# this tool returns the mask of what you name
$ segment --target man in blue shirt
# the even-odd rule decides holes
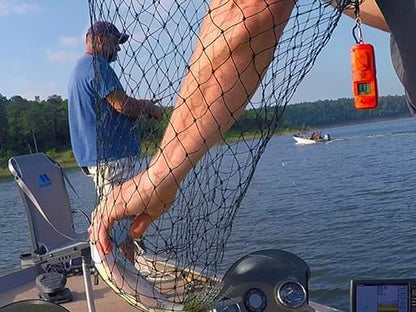
[[[68,89],[69,99],[69,122],[72,148],[76,161],[86,174],[91,176],[96,184],[97,192],[100,197],[104,196],[115,186],[134,176],[139,169],[134,158],[139,157],[140,151],[139,137],[135,130],[137,119],[143,115],[149,115],[158,121],[162,116],[162,109],[150,100],[138,100],[127,95],[110,64],[116,60],[120,45],[126,42],[129,36],[119,32],[114,24],[103,21],[98,21],[88,31],[86,35],[86,53],[78,61],[70,77]]]

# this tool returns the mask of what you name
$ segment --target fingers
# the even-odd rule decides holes
[[[103,214],[94,210],[93,215],[93,221],[91,225],[88,230],[88,232],[90,235],[90,241],[95,244],[98,251],[101,257],[105,257],[107,255],[112,251],[112,247],[110,241],[109,231],[111,227],[110,223],[105,221],[102,217]],[[135,239],[137,239],[141,237],[152,222],[152,218],[146,214],[142,214],[135,218],[130,229],[130,236]],[[127,245],[122,246],[122,252],[127,256],[129,260],[133,257],[131,246]]]
[[[112,249],[110,239],[109,231],[111,227],[114,222],[111,222],[108,216],[97,208],[92,214],[92,221],[91,225],[88,230],[88,232],[90,235],[90,241],[95,244],[98,251],[101,257],[104,257],[110,253]]]
[[[143,213],[134,219],[130,229],[130,236],[135,239],[139,239],[141,237],[152,222],[153,221],[151,217],[145,213]]]

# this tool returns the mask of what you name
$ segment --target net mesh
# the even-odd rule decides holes
[[[107,265],[108,279],[118,293],[131,296],[127,300],[141,310],[153,309],[168,310],[167,306],[150,304],[146,297],[162,296],[164,301],[179,303],[183,309],[202,310],[221,299],[221,265],[227,241],[231,233],[234,218],[267,143],[281,123],[283,112],[299,84],[312,67],[317,56],[328,40],[338,21],[345,3],[335,8],[326,1],[314,0],[263,0],[259,1],[215,0],[211,2],[203,0],[140,0],[89,0],[91,24],[103,20],[111,22],[131,37],[122,47],[113,67],[128,95],[139,99],[154,99],[164,109],[162,121],[151,120],[145,114],[135,120],[135,126],[130,130],[132,140],[141,143],[140,155],[130,155],[124,150],[128,163],[118,183],[139,174],[131,183],[130,194],[116,199],[125,201],[126,207],[138,197],[147,197],[140,185],[144,179],[154,184],[153,191],[163,204],[164,213],[150,224],[142,238],[146,251],[142,256],[137,250],[133,263],[137,272],[128,278],[112,264]],[[107,129],[108,121],[104,115],[97,114],[97,149],[100,159],[98,168],[105,168],[110,162],[105,153],[110,141],[109,136],[117,136],[117,131]],[[168,174],[159,182],[151,168],[161,162],[167,167]],[[177,163],[166,158],[177,153],[163,153],[173,146],[184,155]],[[112,233],[113,241],[131,223],[119,222]],[[101,203],[112,190],[99,185],[98,199]],[[161,185],[173,176],[174,191],[165,191]],[[144,278],[154,291],[146,294],[139,285]],[[97,99],[99,105],[109,105]],[[120,118],[121,127],[127,127]],[[130,295],[125,285],[130,285]]]

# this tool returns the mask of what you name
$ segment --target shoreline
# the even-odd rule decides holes
[[[362,121],[342,123],[329,125],[313,126],[308,126],[306,130],[300,128],[296,129],[289,129],[277,131],[272,135],[274,136],[289,135],[300,131],[307,132],[313,131],[322,128],[328,129],[347,126],[355,125],[372,123],[383,122],[391,120],[410,119],[414,119],[414,117],[407,117],[389,118],[380,118]],[[72,154],[72,150],[67,150],[62,152],[55,152],[50,156],[56,160],[61,165],[64,170],[73,170],[79,167],[74,158]],[[0,168],[0,182],[9,179],[14,179],[7,167],[5,168]],[[247,140],[249,136],[251,140],[257,137],[255,133],[246,133],[245,136]],[[239,136],[231,136],[226,138],[227,141],[232,141],[233,137],[238,138]]]
[[[74,158],[71,150],[65,150],[67,151],[53,153],[55,154],[50,156],[59,163],[64,170],[71,170],[75,169],[79,167]],[[14,179],[7,167],[5,168],[0,168],[0,182],[9,179]],[[273,134],[273,136],[284,135],[289,135],[299,130],[294,129],[292,130],[285,130],[279,131]],[[248,132],[244,134],[246,140],[250,140],[254,139],[259,136],[254,133],[250,133]],[[237,135],[232,135],[224,138],[229,142],[233,142],[240,137]],[[47,154],[48,152],[39,151]],[[144,158],[149,155],[143,155]],[[69,153],[72,156],[68,156]]]

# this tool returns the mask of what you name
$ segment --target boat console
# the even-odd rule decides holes
[[[350,300],[351,312],[384,311],[411,312],[416,312],[416,279],[406,279],[380,280],[374,279],[376,280],[352,280],[350,286]]]
[[[309,304],[309,299],[308,282],[310,275],[310,269],[306,262],[297,256],[286,251],[270,249],[256,252],[246,255],[231,266],[224,276],[223,281],[223,287],[220,304],[215,311],[220,312],[251,312],[294,311],[311,312],[315,311]]]
[[[310,269],[306,262],[294,254],[284,251],[271,249],[255,252],[247,255],[235,262],[225,274],[223,280],[223,288],[220,296],[221,300],[215,311],[222,312],[319,312],[341,311],[336,309],[309,301],[309,290],[308,285],[310,274]],[[416,279],[400,279],[380,280],[352,280],[350,284],[350,312],[375,312],[379,311],[392,312],[416,312]]]

